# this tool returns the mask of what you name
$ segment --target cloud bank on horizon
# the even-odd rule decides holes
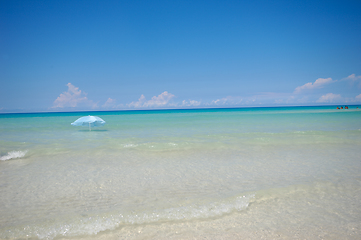
[[[67,84],[68,90],[60,94],[53,103],[52,110],[72,109],[77,110],[107,110],[146,109],[177,108],[221,107],[264,106],[310,105],[329,104],[361,104],[361,93],[357,95],[353,96],[342,94],[336,91],[345,87],[354,88],[361,92],[361,76],[356,76],[356,74],[352,74],[340,80],[334,80],[331,78],[319,78],[312,82],[308,82],[301,86],[297,86],[292,93],[281,93],[271,92],[259,93],[247,96],[228,96],[221,98],[208,101],[189,99],[180,99],[173,94],[167,91],[162,92],[157,96],[153,96],[148,100],[142,93],[137,101],[126,103],[117,103],[116,99],[108,98],[103,105],[99,105],[87,97],[87,93],[83,92],[77,87],[70,83]],[[324,92],[330,90],[326,87],[330,87],[334,92]],[[339,86],[331,86],[337,84]]]

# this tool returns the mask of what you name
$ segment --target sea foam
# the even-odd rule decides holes
[[[21,158],[25,156],[27,152],[27,150],[25,151],[12,151],[8,152],[8,154],[1,157],[0,156],[0,160],[5,161],[12,159]]]

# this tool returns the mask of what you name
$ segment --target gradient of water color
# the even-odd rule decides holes
[[[236,238],[300,238],[359,239],[361,234],[361,111],[354,106],[338,111],[335,106],[321,107],[301,107],[179,110],[62,113],[0,114],[0,239],[40,238],[102,239],[191,239],[197,237],[212,239],[221,237]],[[104,127],[91,129],[71,126],[72,121],[89,114],[99,116],[107,122]]]

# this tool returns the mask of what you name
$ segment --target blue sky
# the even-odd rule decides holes
[[[267,106],[346,104],[361,104],[361,1],[187,1],[66,1],[9,1],[1,0],[0,8],[0,112],[139,109],[172,108]]]

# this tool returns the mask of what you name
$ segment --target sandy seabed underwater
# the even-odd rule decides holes
[[[361,111],[354,106],[337,111],[336,106],[316,107],[255,108],[139,111],[12,114],[0,114],[0,239],[361,239]],[[92,129],[70,126],[75,119],[89,114],[101,117],[107,122],[105,126]]]

